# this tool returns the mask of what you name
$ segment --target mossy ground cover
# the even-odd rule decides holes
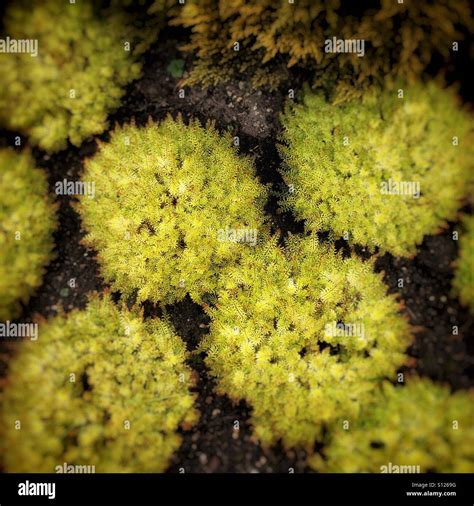
[[[37,332],[39,340],[24,342],[17,348],[1,393],[2,411],[0,418],[2,461],[9,472],[53,472],[60,462],[94,466],[97,472],[163,472],[168,466],[170,457],[182,442],[177,429],[191,427],[199,416],[194,406],[194,395],[190,391],[196,379],[185,362],[187,356],[184,343],[176,334],[168,319],[142,318],[143,310],[120,307],[107,295],[91,297],[85,309],[61,314],[39,324]]]
[[[111,120],[125,125],[134,116],[138,124],[145,125],[149,114],[156,120],[162,120],[169,113],[175,115],[180,111],[186,118],[197,117],[204,121],[211,116],[216,119],[218,129],[231,128],[241,138],[240,148],[243,153],[255,156],[257,172],[263,181],[272,183],[273,195],[267,206],[273,228],[281,231],[284,237],[288,232],[302,232],[303,226],[288,213],[280,213],[277,208],[278,195],[284,189],[283,182],[275,171],[280,162],[275,146],[278,135],[278,115],[282,110],[286,92],[260,93],[247,86],[244,79],[236,79],[211,91],[189,88],[184,99],[178,96],[177,80],[166,71],[172,57],[181,57],[176,51],[176,43],[166,33],[146,56],[145,77],[129,87],[121,109]],[[395,259],[386,254],[377,261],[377,269],[385,271],[385,279],[392,292],[400,293],[406,304],[405,313],[415,325],[424,326],[409,353],[417,358],[416,368],[418,372],[449,383],[457,389],[472,386],[467,370],[472,351],[466,347],[466,337],[472,328],[467,312],[450,293],[451,262],[457,257],[457,245],[452,240],[452,233],[459,225],[451,223],[450,228],[438,236],[425,238],[414,259]],[[170,470],[176,472],[182,465],[189,471],[287,471],[291,466],[297,471],[307,470],[304,452],[299,450],[284,451],[280,446],[265,451],[251,439],[250,407],[243,402],[233,406],[227,398],[214,393],[215,382],[209,376],[201,354],[192,358],[192,365],[200,374],[197,404],[202,413],[196,427],[183,437],[183,444],[173,459]],[[60,227],[56,237],[58,257],[49,267],[38,295],[30,301],[20,318],[27,321],[35,311],[45,316],[54,314],[62,304],[68,309],[84,306],[87,294],[91,289],[104,287],[93,255],[79,244],[83,235],[78,217],[68,204],[75,198],[61,197],[59,215]],[[209,321],[201,309],[189,300],[167,307],[174,326],[191,351],[208,332]],[[65,164],[71,177],[79,177],[81,161],[94,153],[94,143],[87,143],[78,148],[73,148],[47,159],[40,151],[34,154],[48,172],[51,187],[62,176]],[[152,316],[160,313],[156,307],[146,304],[145,315]],[[292,82],[296,90],[302,87],[296,72]],[[460,335],[452,336],[453,324],[459,324]],[[69,287],[68,282],[73,277],[79,281],[74,288]],[[343,249],[347,246],[340,241],[337,246]],[[238,430],[233,428],[238,421]]]
[[[88,0],[76,3],[62,4],[53,0],[42,2],[17,2],[9,5],[5,12],[4,23],[8,38],[1,40],[29,41],[29,55],[23,50],[9,54],[8,48],[0,53],[0,67],[3,77],[0,87],[0,123],[2,127],[9,128],[29,137],[31,144],[37,145],[50,153],[66,148],[68,141],[77,146],[90,135],[102,133],[107,126],[107,114],[118,107],[126,85],[141,74],[138,57],[148,45],[157,30],[144,27],[140,29],[134,26],[134,17],[128,17],[118,8],[108,11]]]

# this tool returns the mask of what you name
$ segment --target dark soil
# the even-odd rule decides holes
[[[186,120],[193,117],[203,122],[213,120],[220,131],[229,130],[240,139],[240,152],[253,157],[261,180],[272,185],[272,197],[266,208],[274,230],[284,236],[289,232],[303,232],[303,227],[289,213],[279,214],[276,196],[284,190],[283,182],[276,169],[281,162],[276,147],[280,128],[278,120],[289,88],[300,90],[303,78],[296,74],[280,91],[269,93],[251,88],[244,78],[206,90],[198,88],[184,88],[184,97],[180,97],[180,80],[172,77],[166,68],[172,60],[183,58],[178,49],[178,41],[165,31],[156,45],[146,54],[143,77],[128,87],[122,106],[111,118],[111,123],[125,123],[134,118],[139,125],[145,123],[149,116],[156,120],[180,113]],[[473,331],[473,319],[451,294],[452,263],[457,255],[457,243],[452,240],[452,231],[458,225],[452,224],[450,228],[438,236],[426,237],[414,259],[398,259],[386,254],[377,260],[377,269],[385,271],[385,279],[391,291],[399,293],[405,304],[405,310],[412,324],[420,328],[410,352],[416,360],[414,368],[418,373],[446,382],[455,389],[473,386],[474,344],[468,340]],[[226,397],[216,395],[213,390],[215,385],[204,364],[203,356],[195,354],[190,363],[200,376],[197,391],[201,420],[191,431],[183,432],[183,442],[170,467],[171,472],[288,472],[291,467],[296,472],[305,471],[304,452],[285,452],[278,447],[266,451],[251,438],[249,422],[250,407],[243,403],[235,405]],[[55,235],[57,258],[49,265],[43,284],[24,311],[21,320],[28,321],[37,314],[47,317],[56,314],[60,306],[68,310],[84,307],[90,292],[103,289],[106,285],[100,277],[94,253],[85,249],[80,242],[83,236],[78,215],[71,206],[73,197],[59,197],[59,228]],[[83,160],[95,153],[95,142],[91,140],[76,148],[72,147],[54,156],[48,156],[36,149],[34,153],[39,166],[47,169],[51,190],[54,194],[54,183],[65,178],[72,180],[80,178]],[[188,299],[167,309],[179,335],[186,341],[189,350],[194,350],[208,327],[208,319],[200,308]],[[146,305],[146,315],[154,314],[155,308]],[[458,326],[459,334],[453,336],[453,326]],[[5,133],[5,141],[11,140],[12,134]],[[399,279],[403,279],[403,287],[398,287]],[[107,139],[107,133],[100,138]]]
[[[392,292],[398,292],[405,305],[405,310],[409,317],[412,325],[420,327],[410,353],[416,360],[416,369],[418,373],[449,384],[455,389],[473,386],[474,366],[473,318],[452,294],[451,282],[453,274],[453,262],[457,256],[457,242],[452,239],[456,226],[453,225],[441,235],[426,237],[415,258],[410,260],[397,258],[386,255],[377,260],[377,269],[385,271],[385,280]],[[403,286],[399,288],[399,280],[403,281]]]

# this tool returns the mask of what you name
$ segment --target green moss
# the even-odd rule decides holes
[[[21,302],[26,303],[34,291],[41,283],[46,264],[51,260],[53,247],[52,233],[56,226],[55,207],[47,196],[47,183],[45,175],[41,170],[34,167],[34,161],[28,152],[17,153],[12,149],[1,149],[0,154],[0,244],[0,321],[19,316],[21,308]]]
[[[184,5],[175,7],[173,23],[192,29],[191,41],[183,48],[196,54],[196,62],[187,83],[200,83],[209,86],[225,79],[235,78],[242,74],[248,75],[255,86],[268,85],[274,89],[287,77],[284,66],[300,65],[313,72],[316,85],[335,90],[337,101],[346,97],[348,86],[363,89],[367,84],[397,77],[411,80],[420,75],[432,61],[451,58],[453,42],[462,40],[463,36],[458,27],[471,27],[469,2],[462,0],[454,3],[449,0],[427,1],[406,0],[401,4],[392,0],[383,0],[372,7],[362,7],[350,1],[328,0],[321,2],[310,0],[298,0],[291,4],[288,0],[187,0]],[[365,40],[365,48],[363,58],[351,53],[337,53],[325,52],[325,41],[332,38]],[[237,41],[240,46],[237,52],[234,45]]]
[[[413,377],[408,380],[406,386],[398,387],[386,383],[376,401],[357,421],[351,423],[346,431],[338,423],[338,428],[331,432],[328,445],[324,449],[323,455],[314,455],[310,461],[310,465],[317,470],[323,472],[404,472],[400,466],[420,466],[411,469],[410,472],[456,472],[465,473],[474,471],[474,430],[472,424],[474,417],[474,391],[450,393],[449,388],[435,384],[427,379],[420,379]]]
[[[455,274],[453,282],[453,286],[462,304],[468,306],[473,314],[474,312],[474,216],[465,216],[462,221],[462,229],[459,240],[459,256],[456,262]]]
[[[286,253],[270,242],[244,257],[240,266],[228,269],[223,276],[225,285],[218,295],[216,308],[207,308],[211,318],[210,332],[203,342],[202,349],[207,352],[206,362],[211,372],[218,380],[218,392],[227,394],[235,401],[245,399],[252,407],[252,421],[256,435],[264,445],[271,445],[281,438],[285,446],[304,445],[311,451],[315,441],[320,438],[322,427],[338,417],[355,417],[364,403],[368,402],[378,382],[385,377],[391,377],[406,359],[404,353],[410,341],[410,332],[406,320],[398,314],[399,306],[393,296],[386,295],[386,288],[379,276],[372,271],[372,264],[355,258],[343,258],[326,245],[320,245],[312,238],[291,237],[288,243]]]
[[[297,218],[305,220],[306,227],[311,231],[332,230],[335,237],[344,237],[351,242],[399,256],[413,255],[426,234],[435,234],[451,219],[455,217],[467,187],[473,154],[471,117],[458,108],[453,94],[432,84],[426,85],[419,84],[403,88],[404,98],[398,98],[398,90],[387,90],[382,93],[367,93],[362,100],[353,100],[337,106],[331,105],[320,95],[305,91],[302,104],[289,108],[283,118],[285,146],[280,146],[285,163],[282,168],[283,177],[291,190],[282,203],[284,208],[293,210]]]
[[[238,157],[231,145],[232,139],[229,133],[221,137],[211,125],[203,129],[196,120],[187,127],[182,121],[169,118],[159,124],[150,123],[143,129],[130,124],[114,131],[109,144],[101,144],[100,150],[86,165],[84,180],[95,182],[96,199],[82,198],[79,210],[88,233],[85,239],[88,244],[98,250],[103,276],[125,295],[136,295],[138,301],[150,300],[156,302],[171,303],[189,294],[197,302],[201,302],[203,296],[216,290],[221,269],[238,261],[241,254],[267,233],[264,225],[263,206],[267,191],[255,178],[253,165],[248,158]],[[247,232],[248,237],[236,237]]]
[[[6,12],[5,30],[10,38],[37,40],[37,57],[22,53],[0,54],[0,70],[2,77],[0,84],[0,122],[3,127],[18,131],[29,136],[31,142],[49,152],[65,148],[68,140],[76,146],[89,136],[102,133],[107,126],[107,114],[119,106],[125,85],[140,75],[141,66],[138,61],[138,57],[148,45],[157,30],[133,26],[134,17],[128,17],[118,9],[107,11],[99,11],[91,0],[84,0],[74,3],[46,0],[33,3],[22,1],[12,3]]]
[[[174,59],[172,60],[171,60],[167,67],[167,71],[172,77],[177,78],[181,78],[183,74],[185,65],[185,61],[180,59]]]
[[[189,367],[185,366],[186,353],[184,344],[175,334],[168,322],[157,319],[143,320],[140,312],[117,308],[106,295],[92,298],[85,310],[76,310],[68,315],[62,314],[38,327],[38,341],[22,342],[17,355],[10,363],[5,389],[0,398],[3,410],[0,420],[0,449],[6,470],[10,472],[54,472],[56,466],[65,463],[76,465],[94,465],[97,472],[160,472],[165,470],[172,454],[179,446],[181,439],[176,431],[180,425],[186,427],[196,421],[197,413],[194,408],[194,396],[187,390],[194,384]],[[15,425],[18,421],[22,424],[18,431]]]

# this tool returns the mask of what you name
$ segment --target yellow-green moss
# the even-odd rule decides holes
[[[462,227],[459,239],[459,256],[456,262],[455,269],[455,275],[453,281],[453,286],[462,304],[468,306],[473,314],[474,312],[474,216],[465,216],[462,221]]]
[[[26,303],[34,291],[41,284],[45,267],[52,257],[53,243],[53,231],[56,226],[55,206],[47,195],[47,182],[44,173],[35,167],[33,158],[28,152],[18,153],[11,149],[0,149],[0,317],[1,321],[19,316],[22,302]]]
[[[419,84],[387,90],[382,93],[367,93],[362,100],[353,100],[336,106],[326,101],[323,96],[306,91],[302,103],[289,108],[282,118],[285,145],[280,147],[285,162],[282,168],[283,176],[290,189],[282,204],[285,209],[291,209],[299,219],[304,219],[307,229],[314,231],[331,230],[336,238],[343,237],[352,242],[399,256],[413,255],[426,234],[435,234],[451,219],[455,218],[469,181],[474,153],[471,117],[459,108],[453,94],[432,83],[428,85]],[[405,194],[396,194],[396,189],[405,190]]]
[[[117,308],[106,295],[92,298],[86,309],[63,314],[39,326],[38,340],[21,343],[18,353],[9,364],[9,369],[1,397],[2,413],[0,420],[0,453],[6,470],[10,472],[54,472],[56,467],[63,464],[95,466],[95,472],[160,472],[165,470],[172,454],[179,447],[181,438],[176,432],[179,426],[187,427],[196,421],[197,413],[194,407],[194,395],[188,391],[194,382],[185,361],[187,355],[184,344],[176,335],[167,321],[156,319],[143,320],[140,312]]]
[[[271,241],[245,256],[238,267],[228,269],[223,276],[224,287],[218,294],[216,307],[208,308],[211,319],[210,333],[203,341],[202,348],[208,355],[205,361],[218,381],[218,392],[229,395],[235,401],[245,399],[251,406],[255,434],[264,445],[271,445],[281,439],[286,447],[304,444],[310,452],[315,441],[319,439],[324,425],[340,417],[355,417],[363,404],[369,401],[379,381],[386,377],[391,378],[406,359],[404,353],[410,342],[410,331],[406,320],[398,313],[399,307],[393,296],[386,295],[386,288],[380,276],[373,272],[371,263],[354,258],[344,259],[327,245],[320,245],[312,238],[291,237],[285,253]]]
[[[385,383],[381,392],[374,400],[374,404],[365,411],[359,420],[351,420],[348,428],[344,429],[341,421],[330,433],[328,444],[321,455],[314,455],[309,462],[314,469],[323,472],[372,472],[376,473],[401,472],[457,472],[461,473],[474,472],[474,391],[450,393],[449,388],[434,384],[429,380],[412,377],[407,380],[406,386],[395,387],[391,384]],[[415,466],[410,469],[405,466]]]
[[[156,302],[173,303],[189,294],[196,302],[200,302],[205,294],[216,290],[222,268],[237,261],[244,250],[253,248],[253,239],[257,241],[267,233],[264,225],[263,206],[267,192],[257,179],[250,159],[238,156],[233,148],[230,133],[220,136],[210,123],[205,129],[196,120],[188,126],[179,119],[168,118],[160,124],[149,123],[144,129],[129,125],[116,129],[111,136],[110,143],[100,145],[100,151],[86,163],[83,180],[95,182],[95,199],[82,198],[79,208],[87,234],[85,242],[98,250],[103,276],[125,295],[136,295],[138,301],[150,300]],[[233,236],[225,231],[248,231],[251,241],[231,241]]]
[[[134,19],[117,8],[105,11],[100,9],[90,0],[81,0],[74,3],[46,0],[33,3],[21,0],[12,4],[6,9],[5,32],[12,39],[29,39],[37,41],[37,57],[23,53],[0,54],[0,123],[3,127],[18,131],[29,136],[30,142],[50,152],[65,148],[68,140],[78,146],[85,138],[103,132],[107,126],[107,114],[118,106],[126,84],[140,75],[141,66],[138,58],[155,34],[155,29],[133,27]]]

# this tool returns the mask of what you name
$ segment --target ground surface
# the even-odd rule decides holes
[[[180,113],[186,118],[197,117],[203,122],[214,120],[219,130],[229,129],[240,138],[240,152],[254,157],[259,177],[263,182],[272,184],[273,195],[267,207],[274,230],[279,230],[283,236],[289,232],[301,232],[304,228],[288,214],[279,214],[277,206],[277,195],[285,187],[276,169],[280,161],[276,147],[279,130],[278,117],[283,108],[287,88],[274,93],[255,90],[244,80],[236,80],[209,90],[184,88],[185,96],[180,99],[178,79],[171,76],[167,68],[171,60],[182,57],[177,50],[178,44],[166,32],[147,54],[143,77],[129,86],[120,110],[113,114],[111,124],[129,122],[133,116],[139,124],[145,123],[150,115],[155,120]],[[391,291],[398,292],[405,304],[405,311],[413,325],[420,328],[410,354],[414,357],[413,366],[420,374],[449,383],[454,389],[473,386],[474,344],[467,337],[472,336],[473,319],[451,294],[452,263],[457,255],[457,243],[451,239],[457,225],[452,223],[450,229],[435,237],[427,237],[415,258],[402,260],[386,255],[377,260],[377,269],[385,271],[385,280]],[[197,391],[201,419],[195,428],[183,434],[183,445],[172,461],[170,472],[179,472],[181,467],[186,472],[286,472],[293,467],[297,473],[305,470],[304,452],[284,452],[280,447],[265,451],[251,439],[249,420],[250,408],[243,403],[234,406],[227,398],[216,395],[213,391],[214,383],[205,367],[202,356],[195,356],[190,363],[200,375]],[[86,250],[80,243],[83,234],[78,216],[71,205],[75,199],[65,196],[58,196],[60,224],[55,236],[57,257],[50,265],[41,288],[25,309],[21,319],[29,322],[36,313],[46,317],[54,315],[61,306],[67,311],[85,305],[89,292],[103,289],[106,285],[100,278],[94,252]],[[47,169],[52,192],[55,182],[64,178],[74,180],[80,177],[83,160],[95,153],[95,140],[90,140],[78,148],[72,147],[52,157],[35,150],[38,165]],[[179,335],[186,341],[189,350],[195,349],[201,337],[207,330],[208,321],[201,309],[188,299],[169,308],[170,315]],[[301,77],[294,77],[288,84],[288,88],[301,89]],[[453,325],[459,326],[459,336],[452,335]],[[147,314],[154,314],[154,308],[147,307]],[[70,279],[75,279],[75,288],[70,287]],[[403,279],[403,287],[398,287],[399,279]],[[236,420],[241,428],[234,430]]]

